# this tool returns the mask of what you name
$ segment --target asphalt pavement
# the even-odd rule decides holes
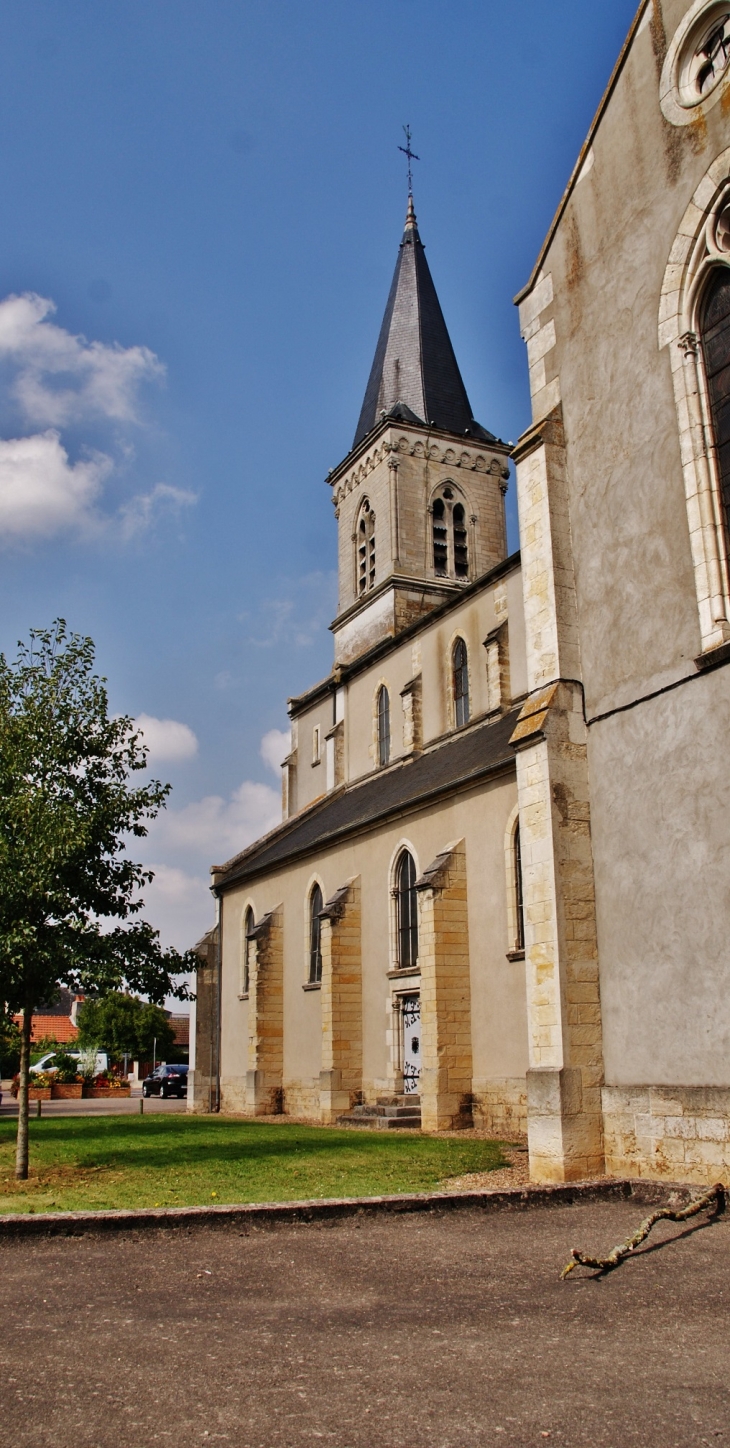
[[[648,1209],[630,1201],[482,1213],[477,1210],[257,1227],[184,1227],[115,1234],[0,1241],[3,1406],[0,1442],[17,1448],[119,1448],[120,1443],[175,1445],[229,1444],[237,1448],[308,1448],[321,1442],[337,1448],[523,1448],[548,1442],[566,1448],[685,1448],[730,1442],[730,1221],[659,1224],[643,1249],[599,1281],[583,1268],[563,1283],[558,1276],[572,1246],[602,1254],[634,1229]]]
[[[130,1097],[89,1100],[46,1101],[40,1103],[42,1117],[69,1116],[85,1116],[139,1114],[141,1097],[141,1087],[134,1087]],[[151,1097],[144,1100],[144,1112],[178,1112],[186,1110],[186,1098],[161,1101],[159,1097]],[[18,1112],[17,1102],[3,1083],[0,1117],[17,1118]],[[38,1103],[32,1101],[29,1108],[32,1116],[36,1116]]]

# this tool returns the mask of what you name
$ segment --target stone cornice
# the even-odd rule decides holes
[[[505,460],[509,455],[509,446],[496,439],[490,443],[474,439],[465,444],[463,438],[456,438],[451,434],[424,427],[420,430],[412,425],[385,423],[382,431],[366,441],[357,452],[332,471],[327,480],[333,490],[332,497],[334,507],[338,508],[345,497],[371,474],[376,467],[392,455],[410,456],[427,459],[449,467],[499,476],[506,483],[509,473]]]

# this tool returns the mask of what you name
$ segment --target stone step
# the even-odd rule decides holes
[[[394,1095],[376,1097],[377,1105],[398,1105],[415,1106],[420,1108],[421,1101],[420,1094],[416,1093]]]
[[[389,1104],[362,1104],[354,1106],[349,1114],[364,1118],[404,1118],[414,1116],[420,1117],[420,1105]]]
[[[337,1125],[354,1126],[371,1130],[420,1129],[421,1125],[421,1117],[420,1110],[402,1114],[392,1115],[380,1114],[376,1112],[356,1114],[357,1108],[350,1113],[344,1114],[337,1117]]]

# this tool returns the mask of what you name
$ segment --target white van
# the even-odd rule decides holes
[[[58,1069],[54,1063],[58,1051],[51,1051],[46,1053],[33,1065],[29,1068],[31,1074],[40,1073],[52,1074]],[[94,1076],[108,1070],[108,1056],[106,1052],[97,1052],[94,1067]],[[69,1056],[78,1063],[81,1059],[81,1052],[74,1050],[62,1051],[62,1054]]]

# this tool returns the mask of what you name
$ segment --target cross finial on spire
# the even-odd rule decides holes
[[[402,151],[407,157],[408,169],[408,191],[409,197],[412,197],[413,186],[412,185],[412,160],[420,160],[420,157],[413,152],[411,146],[411,130],[409,124],[403,127],[407,143],[405,147],[399,146],[398,149]]]

